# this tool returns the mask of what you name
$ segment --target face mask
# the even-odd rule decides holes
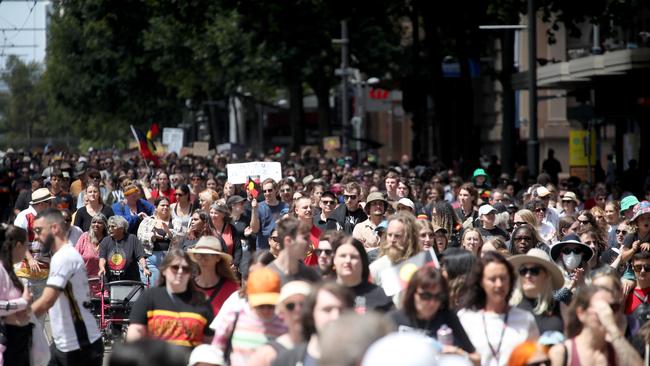
[[[577,268],[581,264],[582,258],[582,253],[578,254],[572,253],[568,254],[563,254],[563,262],[566,268],[571,271]]]

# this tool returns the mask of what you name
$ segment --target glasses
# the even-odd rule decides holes
[[[579,248],[575,247],[572,248],[566,247],[562,249],[562,253],[567,255],[572,253],[577,254],[583,253],[581,252],[583,251]]]
[[[191,267],[186,265],[180,265],[176,264],[174,265],[170,265],[169,268],[175,273],[179,273],[182,269],[182,273],[185,274],[190,274]]]
[[[525,277],[529,272],[531,276],[538,276],[541,272],[542,268],[537,266],[529,267],[525,267],[521,266],[519,270],[519,274],[521,277]]]
[[[293,311],[297,308],[299,307],[301,308],[303,303],[301,302],[289,302],[284,305],[287,310],[289,311]]]
[[[344,199],[347,200],[355,200],[357,199],[357,195],[344,195]]]
[[[532,237],[528,236],[519,236],[512,238],[516,241],[531,241],[532,239]]]
[[[335,203],[335,201],[331,200],[321,200],[320,202],[325,205],[334,205]]]
[[[634,271],[637,272],[645,271],[646,273],[650,273],[650,264],[640,264],[636,265],[633,265]]]
[[[179,192],[175,193],[176,198],[177,197],[181,197],[185,195],[186,194],[181,193],[177,193]]]
[[[435,300],[440,301],[444,298],[443,297],[442,293],[435,293],[423,291],[424,292],[416,292],[417,296],[422,300],[424,301],[428,301]]]
[[[546,208],[538,208],[534,210],[536,211],[535,212],[541,213],[545,213],[546,212]]]
[[[271,193],[275,190],[271,189],[266,189],[262,191],[264,192],[262,193]]]
[[[314,249],[314,253],[316,256],[320,256],[323,252],[326,256],[328,256],[332,255],[333,251],[332,249],[320,249],[316,248],[318,249]]]
[[[538,361],[530,363],[526,363],[525,366],[550,366],[551,364],[550,358],[546,360]]]
[[[525,225],[528,223],[526,222],[521,221],[519,222],[515,221],[513,224],[513,226],[517,227],[518,226]]]
[[[627,235],[628,233],[628,231],[624,230],[616,230],[615,233],[616,231],[616,235]]]
[[[279,242],[279,237],[277,236],[272,236],[270,237],[269,238],[269,239],[275,242]]]

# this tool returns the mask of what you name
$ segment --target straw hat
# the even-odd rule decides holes
[[[198,241],[194,247],[187,251],[194,260],[194,254],[207,254],[218,255],[222,257],[222,260],[226,261],[229,266],[232,261],[232,256],[226,253],[223,247],[222,242],[219,238],[212,236],[202,236]]]
[[[40,188],[38,189],[32,193],[31,198],[32,200],[28,204],[33,205],[48,201],[54,199],[55,197],[51,195],[49,189],[45,188]]]
[[[527,263],[533,263],[542,267],[543,267],[550,278],[554,289],[560,289],[564,284],[564,278],[559,268],[552,262],[550,257],[544,250],[536,248],[532,248],[525,254],[517,255],[513,256],[508,259],[511,263],[516,271],[518,271],[520,266]]]

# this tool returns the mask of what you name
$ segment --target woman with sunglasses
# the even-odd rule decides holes
[[[303,305],[307,296],[311,293],[312,287],[309,283],[302,281],[291,281],[282,286],[277,308],[278,314],[283,318],[288,330],[286,333],[271,341],[265,345],[257,349],[249,361],[248,365],[265,366],[270,366],[278,355],[292,349],[298,344],[304,341],[302,330],[301,319]]]
[[[189,225],[191,217],[191,212],[190,189],[188,185],[182,183],[175,191],[176,202],[172,203],[170,207],[171,214],[174,227],[181,231],[186,231]]]
[[[594,251],[587,245],[581,242],[579,237],[574,234],[570,234],[561,241],[552,246],[550,252],[551,260],[556,264],[563,274],[564,280],[564,285],[555,295],[556,299],[567,304],[571,301],[572,293],[579,287],[584,286],[585,275],[590,272],[589,261],[594,255]]]
[[[382,288],[370,282],[369,279],[370,273],[368,256],[362,243],[356,239],[349,237],[344,240],[336,241],[332,243],[333,251],[333,262],[336,273],[336,282],[341,285],[346,287],[353,291],[355,295],[355,310],[361,314],[372,310],[384,312],[393,308],[393,303],[391,298],[387,296]]]
[[[198,264],[199,272],[193,279],[196,286],[205,296],[212,309],[215,316],[217,315],[226,299],[239,288],[237,279],[231,268],[232,257],[228,254],[224,252],[225,245],[223,241],[220,237],[208,236],[203,236],[193,248],[187,251],[194,262]]]
[[[556,231],[552,224],[545,221],[546,213],[548,209],[544,200],[536,199],[531,201],[526,204],[526,209],[532,212],[535,220],[532,224],[534,228],[538,231],[539,235],[544,241],[546,243],[550,243],[555,236]]]
[[[160,266],[161,273],[157,286],[145,290],[135,303],[130,314],[130,321],[126,338],[128,342],[146,338],[160,339],[175,345],[191,349],[202,343],[209,342],[213,334],[212,330],[208,326],[210,321],[213,317],[212,309],[191,279],[192,274],[196,272],[196,266],[187,253],[175,248],[165,258]]]
[[[548,353],[553,365],[642,365],[642,361],[639,355],[626,339],[618,324],[621,304],[619,299],[610,291],[601,287],[589,286],[580,290],[572,302],[568,312],[569,316],[567,320],[567,340],[552,347]]]
[[[536,248],[544,250],[545,252],[549,252],[550,248],[549,246],[545,244],[539,236],[535,228],[527,224],[521,224],[516,226],[512,233],[511,239],[509,245],[511,255],[526,254],[531,249]]]
[[[509,304],[530,312],[534,315],[540,333],[551,331],[563,333],[564,325],[561,306],[565,306],[553,299],[554,291],[564,286],[564,279],[560,270],[550,259],[549,255],[541,249],[533,248],[526,253],[513,256],[509,260],[515,270],[519,275]]]
[[[440,272],[432,267],[426,266],[416,271],[409,281],[402,300],[402,308],[389,314],[400,332],[414,332],[423,333],[432,338],[436,338],[440,329],[451,331],[453,341],[443,346],[443,354],[455,354],[467,356],[478,366],[480,356],[476,351],[454,311],[450,311],[447,305],[448,295],[447,282]],[[444,342],[441,338],[437,341]]]
[[[112,208],[109,206],[104,204],[101,195],[99,185],[91,182],[85,189],[85,196],[84,198],[86,203],[83,207],[79,208],[75,214],[74,225],[79,227],[83,232],[87,232],[91,226],[92,218],[99,213],[103,214],[107,218],[114,215]]]
[[[462,301],[463,307],[458,313],[460,321],[474,346],[480,355],[481,365],[506,365],[512,351],[519,343],[528,340],[536,340],[539,336],[539,331],[532,313],[508,305],[516,279],[513,267],[504,257],[495,252],[487,252],[482,258],[478,259],[468,279],[465,289],[465,294]]]

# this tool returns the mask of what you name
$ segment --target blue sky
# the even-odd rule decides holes
[[[0,43],[0,70],[3,70],[6,60],[6,56],[10,54],[15,54],[25,61],[28,62],[32,61],[43,62],[45,57],[46,37],[46,32],[43,30],[32,30],[24,28],[45,28],[47,1],[0,1]],[[27,46],[29,47],[7,47],[11,45]],[[6,28],[17,28],[23,30],[17,31]]]

